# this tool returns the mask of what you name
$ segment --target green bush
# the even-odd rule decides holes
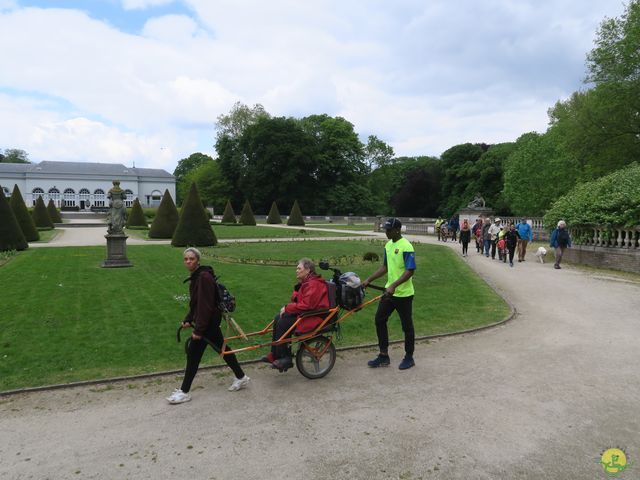
[[[246,200],[244,205],[240,216],[239,223],[243,225],[251,225],[256,226],[256,221],[252,209],[248,200]]]
[[[544,225],[553,229],[559,220],[564,220],[570,225],[584,225],[621,226],[632,227],[640,224],[640,164],[635,162],[628,166],[596,180],[580,184],[575,187],[565,195],[558,199],[546,213],[544,217]]]
[[[33,220],[25,204],[20,190],[17,184],[14,187],[10,202],[11,207],[25,238],[29,242],[38,241],[40,237]]]
[[[47,209],[41,196],[39,196],[36,201],[36,203],[32,215],[35,226],[39,228],[46,228],[53,229],[54,227],[53,223],[48,213]]]
[[[62,219],[58,209],[56,208],[54,203],[52,199],[50,199],[47,206],[47,211],[49,215],[49,216],[53,223],[62,223]]]
[[[299,205],[297,200],[295,200],[290,214],[286,225],[293,226],[305,226],[305,224]]]
[[[183,204],[179,220],[171,242],[175,246],[215,246],[217,243],[217,239],[212,229],[203,206],[195,183],[192,183],[190,190]]]
[[[270,209],[266,222],[268,224],[282,224],[282,220],[276,203],[274,200]]]
[[[6,198],[2,189],[0,187],[0,251],[23,250],[28,248],[28,244],[21,229],[10,205]]]
[[[133,203],[130,214],[128,216],[126,226],[129,227],[137,226],[138,227],[148,227],[148,222],[143,211],[138,198],[136,198]]]
[[[366,261],[374,262],[375,261],[379,261],[379,256],[377,253],[373,252],[366,252],[363,256],[363,260]]]
[[[149,237],[163,239],[172,238],[179,220],[179,214],[174,202],[167,188],[164,194],[160,204],[155,214],[155,218],[152,223],[149,232]]]
[[[236,222],[236,218],[235,213],[231,204],[229,200],[228,200],[226,204],[221,222],[222,223],[230,223],[235,224]]]

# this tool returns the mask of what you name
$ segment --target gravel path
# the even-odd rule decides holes
[[[232,378],[227,370],[201,371],[195,382],[192,403],[170,406],[163,400],[178,383],[178,377],[133,381],[101,387],[83,387],[0,398],[0,478],[16,479],[117,478],[257,479],[291,477],[313,479],[606,479],[599,461],[603,449],[622,446],[634,464],[618,478],[640,478],[640,375],[638,371],[640,327],[640,284],[568,267],[558,271],[530,260],[512,268],[472,253],[465,261],[485,278],[519,311],[515,320],[495,329],[417,345],[415,368],[401,373],[396,367],[403,354],[399,347],[391,349],[392,367],[385,369],[368,369],[365,362],[375,354],[374,350],[340,353],[335,368],[327,378],[310,382],[294,370],[282,375],[257,364],[246,368],[253,381],[248,389],[233,394],[225,390]]]

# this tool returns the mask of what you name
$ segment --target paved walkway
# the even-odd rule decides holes
[[[163,398],[178,384],[178,378],[127,382],[103,388],[81,388],[16,396],[0,400],[0,478],[131,478],[254,479],[295,477],[309,479],[606,479],[599,462],[602,451],[610,447],[623,447],[634,464],[618,478],[640,478],[640,348],[640,284],[620,281],[569,267],[558,271],[530,260],[512,268],[472,253],[465,261],[488,280],[519,311],[515,320],[495,329],[418,345],[415,368],[401,373],[396,367],[403,354],[398,346],[392,350],[392,368],[373,370],[365,366],[374,351],[341,353],[329,377],[310,382],[293,370],[281,375],[262,366],[249,366],[246,371],[253,379],[249,389],[231,394],[225,390],[231,379],[227,371],[202,372],[196,379],[192,402],[178,406],[167,405]]]

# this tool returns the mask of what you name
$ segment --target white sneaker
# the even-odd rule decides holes
[[[249,383],[250,379],[251,378],[246,375],[242,378],[238,379],[236,378],[228,389],[230,391],[236,391],[245,388]]]
[[[191,400],[191,397],[189,393],[185,393],[180,389],[175,389],[173,393],[168,397],[167,396],[167,401],[171,404],[178,404],[187,402]]]

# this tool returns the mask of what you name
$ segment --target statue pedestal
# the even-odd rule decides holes
[[[470,226],[472,226],[477,218],[485,218],[492,217],[494,213],[492,209],[484,207],[467,207],[459,210],[459,221],[461,226],[464,219],[468,220]]]
[[[128,236],[124,234],[108,234],[104,236],[107,240],[107,257],[101,266],[104,268],[132,267],[133,265],[128,259],[126,255],[126,240]]]

